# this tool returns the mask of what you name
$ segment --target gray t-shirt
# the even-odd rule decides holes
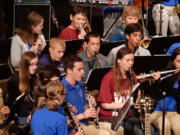
[[[115,61],[118,50],[124,47],[126,47],[126,44],[122,44],[124,45],[121,45],[112,49],[109,53],[107,57],[107,59],[110,65],[113,65]],[[151,56],[151,53],[149,52],[150,51],[140,46],[138,46],[134,54],[136,56]]]

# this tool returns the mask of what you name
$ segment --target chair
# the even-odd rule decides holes
[[[12,66],[11,62],[11,59],[9,55],[7,62],[8,62],[8,65],[10,69],[12,74],[16,73],[15,72],[15,68]]]

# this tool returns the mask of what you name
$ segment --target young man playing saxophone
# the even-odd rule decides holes
[[[84,70],[85,72],[83,77],[83,81],[86,81],[88,75],[90,70],[92,69],[103,68],[109,67],[109,63],[104,55],[103,55],[99,53],[100,47],[100,35],[94,32],[89,32],[85,37],[85,50],[79,54],[79,57],[83,60],[84,66]]]

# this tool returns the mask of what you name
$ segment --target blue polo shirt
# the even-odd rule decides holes
[[[174,6],[178,5],[178,0],[167,0],[161,3],[164,5],[169,6]]]
[[[80,82],[76,82],[76,84],[77,85],[73,86],[66,80],[65,81],[65,77],[64,77],[61,82],[65,84],[66,86],[66,92],[68,95],[66,97],[66,101],[70,103],[72,105],[76,107],[77,111],[75,114],[76,115],[82,113],[84,113],[85,109],[84,106],[85,106],[87,102],[86,101],[85,94],[85,90],[83,84]],[[87,121],[86,120],[82,120],[80,121],[81,123],[86,125],[87,123]]]
[[[180,47],[180,43],[176,43],[172,45],[171,45],[167,52],[166,53],[166,54],[171,55],[176,48]]]
[[[165,99],[165,111],[173,112],[177,112],[177,101],[175,97],[171,96],[167,96]],[[163,109],[163,100],[162,98],[159,102],[158,100],[158,103],[156,107],[155,106],[155,111],[162,111]],[[173,87],[178,90],[178,81],[175,82]]]
[[[65,116],[60,113],[56,111],[54,111],[46,110],[48,109],[44,106],[42,109],[38,110],[36,110],[32,116],[31,122],[31,126],[33,134],[34,135],[68,135],[67,121],[66,120]]]

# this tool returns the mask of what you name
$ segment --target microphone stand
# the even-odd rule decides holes
[[[165,104],[166,92],[164,90],[162,94],[164,98],[163,99],[163,106],[162,119],[162,135],[164,135],[165,121]]]

